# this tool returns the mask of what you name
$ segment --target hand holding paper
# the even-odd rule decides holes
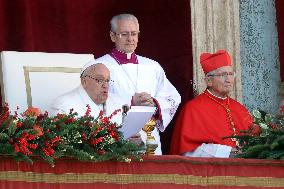
[[[123,121],[122,126],[120,129],[120,131],[124,134],[124,138],[127,139],[132,136],[138,133],[151,118],[155,112],[156,108],[155,107],[141,106],[132,106],[129,111],[128,111],[126,116],[125,116]]]

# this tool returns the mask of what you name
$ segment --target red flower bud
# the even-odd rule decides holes
[[[254,136],[259,136],[262,132],[262,130],[260,126],[255,124],[252,124],[249,128],[249,133]]]

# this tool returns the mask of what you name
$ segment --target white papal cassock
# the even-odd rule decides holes
[[[162,155],[161,148],[160,137],[157,128],[162,132],[163,132],[172,119],[180,103],[181,99],[180,95],[176,89],[169,81],[166,77],[165,73],[163,69],[158,62],[155,61],[148,58],[136,55],[139,64],[134,64],[130,63],[126,64],[121,64],[108,54],[107,54],[95,60],[104,64],[105,64],[110,71],[110,77],[113,81],[110,87],[110,91],[115,94],[118,94],[125,97],[129,99],[136,93],[145,92],[149,93],[154,98],[157,100],[161,109],[162,119],[157,122],[157,127],[152,133],[158,143],[158,147],[155,152],[156,155]],[[140,133],[144,142],[146,141],[146,133],[142,131]]]
[[[55,115],[58,113],[68,114],[72,108],[77,114],[78,112],[78,116],[84,116],[87,110],[86,104],[87,105],[89,105],[91,109],[91,113],[90,114],[95,117],[95,118],[99,116],[100,111],[104,111],[105,112],[105,116],[109,116],[116,110],[121,109],[123,105],[128,104],[129,104],[129,101],[119,97],[119,96],[112,94],[109,93],[108,97],[105,103],[105,105],[99,105],[95,104],[81,85],[80,86],[71,91],[60,96],[55,99],[51,105],[51,115]],[[123,123],[122,122],[122,111],[121,111],[110,120],[119,124]]]

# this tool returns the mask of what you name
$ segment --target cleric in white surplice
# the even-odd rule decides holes
[[[110,71],[111,78],[114,82],[110,86],[110,92],[112,92],[123,96],[134,97],[131,99],[139,101],[139,97],[143,96],[142,103],[139,105],[150,106],[156,106],[160,112],[157,117],[156,128],[152,133],[158,143],[158,147],[155,152],[156,155],[162,155],[159,132],[158,129],[163,132],[172,119],[180,103],[181,99],[180,95],[176,89],[167,78],[163,69],[158,62],[135,54],[135,50],[137,46],[139,34],[139,24],[137,19],[135,16],[128,14],[123,14],[112,17],[111,21],[111,28],[110,35],[111,39],[115,44],[115,48],[109,53],[95,60],[106,65]],[[140,132],[142,139],[146,138],[145,132]]]

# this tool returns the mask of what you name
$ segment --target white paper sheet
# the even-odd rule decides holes
[[[154,113],[155,113],[156,107],[140,106],[132,106],[125,117],[124,117],[122,126],[120,129],[120,131],[124,134],[124,138],[127,139],[134,135],[138,133],[151,118]]]

